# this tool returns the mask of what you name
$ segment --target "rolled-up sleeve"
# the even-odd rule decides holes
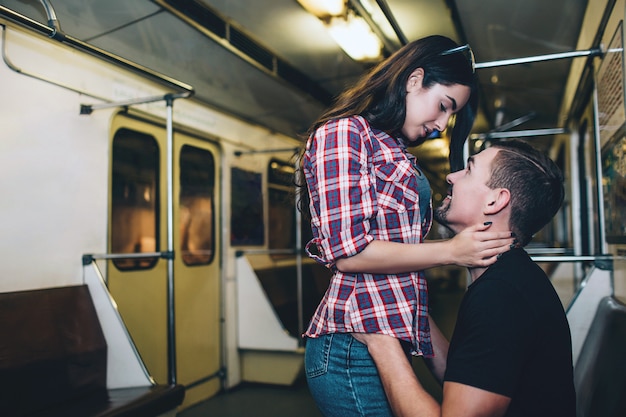
[[[308,183],[311,199],[310,203],[312,226],[318,230],[318,237],[315,241],[321,260],[329,266],[333,266],[337,259],[354,255],[363,250],[374,238],[370,235],[371,222],[375,220],[377,207],[375,187],[375,181],[368,169],[368,154],[367,145],[362,136],[368,134],[351,118],[329,122],[317,130],[314,137],[309,142],[304,163],[304,170]]]
[[[312,233],[314,237],[305,247],[310,257],[334,270],[332,279],[304,334],[308,337],[318,337],[323,334],[349,332],[383,333],[410,342],[417,354],[432,355],[432,348],[428,323],[428,303],[426,282],[423,273],[387,274],[349,273],[336,270],[335,265],[338,259],[356,255],[374,240],[391,241],[416,245],[423,240],[419,201],[418,173],[402,141],[381,130],[371,128],[366,119],[357,115],[329,122],[318,128],[313,136],[309,138],[302,162],[302,167],[309,189]]]

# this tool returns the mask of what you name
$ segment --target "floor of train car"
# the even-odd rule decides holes
[[[186,409],[176,415],[180,417],[295,417],[322,417],[308,390],[306,383],[303,377],[291,386],[280,386],[260,384],[243,383],[232,389],[199,404]]]
[[[243,383],[231,389],[178,413],[177,417],[245,417],[249,416],[262,417],[322,417],[309,393],[305,378],[301,377],[293,386],[280,386],[260,384]],[[465,276],[452,271],[452,277],[429,279],[429,285],[431,314],[444,334],[449,338],[453,329],[457,311],[464,292]],[[413,358],[413,366],[420,380],[425,387],[436,399],[441,400],[441,389],[419,358]]]

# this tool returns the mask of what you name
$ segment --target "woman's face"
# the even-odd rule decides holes
[[[411,75],[407,83],[406,108],[406,116],[402,130],[403,135],[411,142],[425,138],[435,130],[442,131],[446,128],[450,116],[460,110],[467,102],[470,96],[470,87],[459,84],[449,85],[435,84],[429,88],[424,88],[422,84],[424,73],[423,68],[418,68]]]

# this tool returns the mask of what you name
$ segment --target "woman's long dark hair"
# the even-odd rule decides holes
[[[363,116],[372,127],[386,132],[395,137],[402,137],[402,129],[406,115],[406,85],[411,74],[418,68],[424,69],[423,88],[429,88],[436,84],[448,86],[458,84],[471,87],[470,97],[467,104],[456,115],[450,143],[450,161],[452,170],[458,170],[463,164],[462,148],[474,122],[478,105],[476,77],[470,60],[463,51],[447,54],[442,53],[458,46],[454,41],[444,36],[434,35],[411,42],[380,63],[365,75],[352,87],[340,94],[332,106],[313,123],[307,133],[310,137],[322,125],[331,120],[358,115]],[[304,179],[301,171],[301,178],[296,182],[303,185]],[[308,192],[302,192],[301,197],[307,200]],[[306,202],[301,200],[301,208],[307,208]]]

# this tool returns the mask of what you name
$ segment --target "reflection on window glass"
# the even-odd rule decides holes
[[[272,160],[269,165],[268,169],[269,221],[269,249],[296,249],[296,244],[295,191],[294,178],[294,166],[288,163],[276,160]],[[303,216],[302,221],[302,241],[306,242],[311,239],[312,235],[307,216]],[[281,255],[271,255],[274,257],[281,257]]]
[[[116,253],[131,253],[154,252],[158,251],[159,243],[157,237],[158,204],[159,196],[157,187],[159,174],[158,170],[159,152],[157,144],[152,136],[125,129],[121,129],[116,132],[113,142],[112,151],[112,196],[111,219],[111,252]],[[114,260],[115,266],[122,270],[150,268],[156,264],[157,257],[136,259],[122,259]]]
[[[291,191],[281,189],[270,184],[268,192],[269,200],[269,225],[268,229],[269,239],[269,249],[295,249],[294,209],[293,194]]]
[[[294,168],[289,164],[276,160],[272,160],[268,166],[269,226],[268,230],[269,236],[269,249],[295,249],[295,211],[293,180]]]
[[[209,151],[186,145],[181,149],[180,160],[180,221],[181,251],[183,262],[187,265],[198,265],[207,264],[212,261],[214,252],[214,188],[215,168],[213,156]]]
[[[261,174],[232,167],[231,174],[231,245],[263,245],[264,241],[263,208],[262,189],[262,178]]]

